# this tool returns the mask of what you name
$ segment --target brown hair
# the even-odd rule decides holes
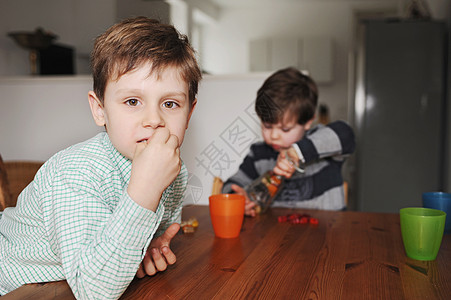
[[[317,85],[310,77],[303,74],[295,68],[290,67],[277,71],[267,78],[257,93],[257,97],[255,105],[256,112],[262,122],[265,123],[274,124],[282,121],[286,111],[289,111],[292,116],[296,117],[298,123],[303,125],[313,118],[314,116],[318,100],[318,92]]]
[[[179,69],[182,79],[188,83],[190,104],[192,104],[198,92],[198,84],[202,77],[195,55],[195,51],[191,46],[186,36],[181,34],[171,25],[163,24],[158,21],[144,17],[137,17],[124,20],[114,25],[96,39],[91,56],[91,64],[93,76],[93,90],[103,104],[106,86],[109,80],[114,80],[143,64],[150,63],[152,72],[156,72],[158,77],[166,67],[174,66]]]

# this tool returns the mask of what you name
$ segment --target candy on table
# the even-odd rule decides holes
[[[184,233],[193,233],[198,226],[199,224],[197,219],[193,217],[192,217],[186,221],[182,221],[180,225]]]
[[[318,219],[314,218],[307,214],[303,214],[293,213],[294,214],[289,214],[281,216],[278,217],[278,222],[281,223],[287,222],[293,224],[305,224],[318,225]]]
[[[310,218],[309,223],[310,221],[310,224],[314,225],[318,225],[319,222],[318,219],[314,218]]]
[[[305,224],[309,223],[309,218],[304,216],[302,218],[301,216],[299,223],[301,224]]]
[[[182,228],[182,229],[185,234],[188,233],[194,233],[195,229],[192,225],[184,225]]]

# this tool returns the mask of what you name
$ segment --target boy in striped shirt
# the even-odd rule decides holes
[[[86,141],[62,150],[47,161],[19,197],[15,208],[6,209],[0,222],[0,296],[28,283],[67,280],[75,296],[80,299],[115,299],[120,297],[135,276],[141,277],[165,270],[167,265],[175,263],[176,258],[170,247],[170,241],[178,231],[183,197],[187,182],[187,170],[180,157],[180,147],[196,102],[197,88],[202,76],[193,50],[185,36],[179,34],[174,27],[143,17],[125,20],[113,26],[96,39],[92,55],[93,89],[88,95],[90,108],[96,124],[105,128],[105,131]]]
[[[272,204],[273,207],[303,208],[333,210],[341,210],[346,208],[343,189],[343,181],[341,170],[346,157],[354,152],[355,144],[353,131],[349,125],[342,121],[333,122],[325,126],[321,125],[313,126],[318,97],[318,90],[314,81],[308,76],[293,68],[285,68],[277,71],[267,78],[257,93],[257,97],[255,105],[256,112],[261,121],[261,130],[264,141],[252,144],[249,152],[240,166],[238,171],[225,182],[223,188],[224,194],[233,192],[243,194],[247,198],[245,214],[249,216],[256,216],[256,204],[250,201],[246,190],[253,181],[270,169],[276,174],[285,177],[282,189],[277,195]],[[301,169],[294,167],[301,164]]]

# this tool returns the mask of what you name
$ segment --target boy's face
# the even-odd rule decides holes
[[[196,101],[190,106],[189,101],[188,84],[180,77],[176,67],[169,67],[163,71],[159,79],[153,72],[149,77],[150,65],[145,65],[123,75],[117,81],[109,80],[105,90],[103,106],[93,91],[89,92],[89,100],[93,116],[97,125],[105,126],[111,142],[120,153],[129,159],[133,159],[137,143],[151,139],[156,128],[167,127],[171,134],[178,137],[179,145],[181,145]]]
[[[285,113],[283,121],[275,124],[263,123],[261,124],[262,134],[264,141],[275,150],[279,152],[283,150],[287,150],[294,143],[301,140],[307,130],[310,129],[313,119],[308,122],[304,125],[298,124],[296,118],[292,117],[289,113]]]

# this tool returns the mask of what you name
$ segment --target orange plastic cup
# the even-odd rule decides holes
[[[220,238],[235,238],[239,236],[243,221],[244,216],[245,198],[243,195],[235,194],[217,194],[209,196],[209,203],[210,215],[215,235]]]

